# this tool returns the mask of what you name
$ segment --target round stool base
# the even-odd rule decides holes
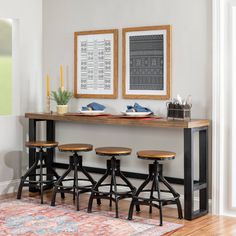
[[[181,204],[179,198],[180,196],[173,188],[164,177],[162,171],[162,164],[160,164],[156,161],[155,160],[153,164],[149,164],[149,173],[148,177],[141,185],[133,197],[130,206],[128,217],[129,220],[132,220],[133,212],[134,205],[139,208],[140,205],[148,205],[149,207],[149,212],[152,213],[152,207],[155,207],[159,209],[160,217],[160,226],[163,226],[162,207],[165,205],[176,204],[178,209],[178,215],[181,220],[183,217]],[[161,192],[165,192],[170,193],[174,196],[173,197],[167,198],[162,198],[161,196]],[[160,180],[168,190],[161,190],[159,184]],[[146,193],[150,193],[150,197],[140,197],[140,194],[145,192]],[[145,188],[150,182],[151,184],[151,189],[145,189]],[[154,197],[154,193],[157,193],[157,197]]]
[[[79,195],[86,192],[90,192],[92,188],[95,184],[96,183],[89,173],[83,168],[82,161],[82,156],[79,156],[76,151],[71,157],[70,155],[70,160],[69,167],[65,172],[59,179],[55,184],[52,196],[51,202],[51,206],[55,206],[56,196],[57,192],[64,193],[68,193],[73,194],[73,200],[77,199],[76,207],[78,211],[79,209]],[[73,185],[71,186],[63,186],[63,183],[68,182],[73,180]],[[86,178],[78,178],[78,171],[80,171],[84,174]],[[88,182],[88,185],[83,186],[79,186],[79,182],[80,182],[83,181]],[[67,178],[67,176],[71,173],[69,172],[74,172],[74,178]],[[99,198],[98,200],[98,204],[102,204]]]

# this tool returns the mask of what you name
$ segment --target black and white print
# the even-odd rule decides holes
[[[170,67],[171,63],[170,36],[170,26],[153,26],[149,27],[123,28],[123,40],[125,44],[123,58],[123,66],[124,70],[123,77],[123,97],[126,98],[160,99],[168,99],[170,95]]]
[[[129,90],[164,90],[164,80],[163,75],[164,67],[163,69],[164,51],[163,53],[164,46],[163,35],[142,35],[138,36],[131,36],[130,39],[130,79]]]
[[[112,34],[102,35],[98,35],[80,36],[78,40],[79,55],[78,56],[78,68],[80,80],[79,87],[78,88],[81,94],[94,94],[92,93],[101,94],[113,94],[113,38]]]

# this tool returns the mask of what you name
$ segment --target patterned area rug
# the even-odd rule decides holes
[[[76,211],[69,206],[63,205],[52,207],[46,204],[41,205],[33,199],[25,199],[21,200],[11,200],[0,202],[0,236],[21,235],[27,236],[40,235],[53,236],[57,235],[62,236],[70,235],[91,236],[95,236],[99,235],[106,236],[129,236],[149,235],[156,236],[163,235],[169,232],[174,231],[182,227],[182,225],[168,222],[164,222],[164,226],[160,227],[158,220],[146,219],[135,216],[133,221],[126,220],[127,216],[121,214],[119,219],[114,218],[114,213],[112,212],[96,211],[92,213],[88,214],[85,209],[80,211]]]

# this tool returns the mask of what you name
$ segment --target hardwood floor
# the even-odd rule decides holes
[[[179,223],[185,225],[176,232],[168,234],[166,235],[179,236],[218,236],[222,235],[227,236],[236,236],[236,217],[216,216],[209,214],[200,218],[190,221],[177,219],[177,209],[173,208],[164,207],[163,213],[164,217],[164,221]],[[135,214],[141,217],[151,218],[155,218],[159,219],[158,210],[153,208],[153,213],[149,214],[147,206],[141,206],[141,212]],[[119,204],[119,211],[127,213],[129,206],[129,201],[125,200],[121,200]],[[59,193],[57,199],[57,204],[61,202],[68,204],[74,204],[71,194],[67,194],[65,199],[61,200]],[[89,194],[82,194],[80,198],[80,207],[83,208],[87,207],[88,200]],[[102,205],[98,208],[105,211],[111,209],[108,205],[108,201],[102,199]],[[29,196],[39,198],[38,194],[34,194],[26,192],[23,192],[22,198]],[[49,192],[44,195],[45,204],[49,204],[51,194]],[[15,194],[7,194],[9,195],[0,196],[0,199],[15,198]]]

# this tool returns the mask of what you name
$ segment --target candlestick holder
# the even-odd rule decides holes
[[[50,105],[50,96],[46,96],[46,107],[45,111],[46,113],[50,113],[51,112]]]

